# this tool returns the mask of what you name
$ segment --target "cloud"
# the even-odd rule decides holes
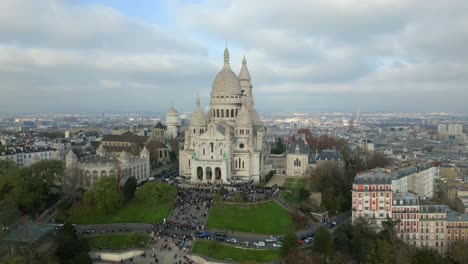
[[[359,105],[362,110],[397,111],[468,111],[468,106],[459,98],[467,98],[468,58],[465,46],[468,41],[468,2],[459,0],[447,1],[360,0],[294,1],[214,0],[190,2],[184,1],[164,1],[160,11],[169,21],[164,24],[156,24],[142,17],[129,16],[124,8],[98,4],[78,4],[74,1],[45,0],[41,1],[5,0],[0,2],[0,112],[75,111],[165,111],[170,105],[171,99],[180,111],[192,111],[195,93],[200,93],[204,105],[208,104],[212,81],[221,67],[223,43],[227,39],[231,52],[231,64],[235,72],[239,71],[242,54],[246,54],[253,81],[256,105],[261,112],[308,110],[320,111],[351,110]]]

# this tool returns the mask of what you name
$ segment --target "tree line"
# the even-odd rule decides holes
[[[7,160],[0,160],[0,223],[4,225],[9,225],[20,212],[35,217],[58,199],[58,193],[50,192],[57,177],[63,174],[64,168],[63,162],[54,160],[45,160],[37,162],[28,167],[18,167],[13,161]]]

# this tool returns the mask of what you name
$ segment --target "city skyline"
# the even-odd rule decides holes
[[[222,63],[219,56],[227,43],[231,52],[231,65],[235,73],[239,72],[243,54],[247,57],[258,111],[263,114],[274,112],[353,112],[359,107],[364,112],[468,112],[464,99],[468,97],[467,80],[468,67],[462,43],[468,40],[466,9],[468,4],[462,1],[439,3],[435,1],[394,1],[353,5],[351,1],[293,2],[269,1],[269,8],[263,8],[261,1],[238,1],[235,5],[230,1],[141,1],[137,3],[125,1],[21,1],[0,2],[0,105],[0,113],[30,113],[59,112],[63,113],[142,112],[164,112],[173,104],[180,112],[190,112],[195,106],[194,97],[200,93],[203,110],[208,104],[212,81]]]

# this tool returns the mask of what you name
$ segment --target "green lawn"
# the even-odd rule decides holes
[[[110,235],[98,236],[86,238],[91,248],[102,249],[120,250],[121,249],[137,247],[139,248],[144,247],[148,244],[150,238],[149,236],[137,233],[133,233],[129,235]]]
[[[197,254],[203,255],[208,257],[220,260],[224,260],[229,258],[240,263],[248,261],[258,263],[268,263],[280,259],[280,254],[279,250],[266,250],[244,249],[235,248],[230,246],[226,246],[215,242],[204,242],[196,241],[192,251]]]
[[[288,229],[292,227],[292,221],[287,210],[284,209],[275,202],[272,201],[264,203],[251,205],[239,205],[218,203],[213,205],[207,223],[207,227],[254,233],[273,235],[284,234]]]
[[[76,208],[72,208],[70,217],[68,218],[68,222],[78,224],[95,224],[118,223],[149,223],[162,222],[168,215],[173,206],[173,202],[157,205],[148,204],[133,200],[117,211],[109,214],[99,214],[95,212],[84,212],[77,207]]]

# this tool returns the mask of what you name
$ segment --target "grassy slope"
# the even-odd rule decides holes
[[[106,235],[104,236],[99,236],[91,237],[87,238],[90,247],[99,249],[110,248],[113,250],[117,250],[132,247],[132,243],[130,243],[128,235]],[[139,234],[139,242],[138,244],[141,245],[140,243],[143,242],[143,245],[146,245],[150,239],[149,236],[143,235],[144,234]]]
[[[193,252],[199,254],[207,256],[216,259],[220,260],[224,260],[228,258],[232,259],[238,262],[251,261],[256,263],[260,263],[271,262],[276,260],[280,258],[278,250],[263,250],[241,249],[223,245],[218,245],[216,248],[209,244],[212,242],[202,242],[198,241],[194,243]]]
[[[284,234],[292,225],[292,221],[290,218],[289,213],[275,202],[270,202],[252,205],[215,204],[211,210],[207,225],[208,227],[225,229],[246,232],[273,235]]]
[[[69,222],[77,224],[95,224],[118,223],[149,223],[162,222],[168,215],[172,207],[172,203],[168,203],[160,205],[150,205],[134,200],[115,212],[108,214],[98,214],[94,212],[81,213],[76,208],[72,209],[71,214],[68,220]]]

